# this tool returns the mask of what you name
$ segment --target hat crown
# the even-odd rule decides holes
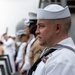
[[[47,6],[43,9],[39,9],[37,13],[37,19],[59,19],[66,18],[71,16],[68,6],[64,7],[61,6],[57,4],[51,4]]]
[[[37,19],[37,13],[33,12],[29,12],[28,16],[29,14],[29,19]]]
[[[43,9],[45,10],[53,12],[57,12],[63,10],[65,8],[61,6],[56,4],[52,4],[47,6]]]
[[[23,30],[19,30],[18,32],[17,30],[17,35],[20,35],[25,34],[27,33]]]
[[[16,35],[14,34],[9,35],[12,37],[16,37]]]
[[[29,20],[30,19],[26,19],[24,22],[25,26],[29,26],[30,25]]]

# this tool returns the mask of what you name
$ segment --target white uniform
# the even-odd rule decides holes
[[[6,40],[3,40],[4,52],[6,55],[9,55],[11,66],[14,73],[15,71],[14,58],[15,46],[13,39],[9,38],[8,38],[7,42]]]
[[[61,47],[62,48],[56,48],[57,50],[53,52],[53,53],[48,55],[47,57],[49,57],[46,62],[41,61],[38,65],[38,66],[35,71],[34,74],[35,75],[75,75],[75,52],[74,52],[69,49]],[[59,44],[71,47],[72,48],[75,50],[75,46],[74,43],[70,37],[66,39],[65,39],[58,43]]]
[[[19,67],[21,67],[22,63],[22,57],[24,48],[26,45],[26,43],[22,43],[19,48],[18,54],[16,59],[16,63],[19,63]]]
[[[29,56],[30,48],[35,39],[33,36],[32,38],[28,43],[27,49],[26,49],[25,62],[23,68],[20,70],[25,71],[26,69],[26,71],[30,69],[30,67]]]

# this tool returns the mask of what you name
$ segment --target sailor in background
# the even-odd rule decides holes
[[[19,49],[22,43],[21,39],[21,35],[23,31],[24,30],[18,30],[16,34],[17,35],[16,39],[17,37],[17,46],[14,58],[15,64],[15,68],[17,72],[18,70],[18,63],[16,63],[17,59],[16,59],[18,55]]]
[[[32,18],[32,14],[34,15],[36,14],[33,14],[33,12],[29,12],[29,15],[31,19],[30,22],[30,26],[33,26],[31,28],[33,29],[30,29],[30,33],[34,34],[35,38],[35,40],[32,44],[30,50],[29,55],[30,67],[34,64],[39,57],[42,52],[44,48],[43,46],[39,45],[39,41],[37,36],[35,32],[37,27],[36,23],[37,25],[37,18],[33,19]],[[36,17],[37,17],[38,16],[36,16]]]
[[[16,35],[14,34],[12,34],[11,37],[14,41],[15,45],[15,50],[16,50],[18,46],[16,38]]]
[[[30,18],[28,21],[25,21],[25,30],[28,34],[29,35],[29,40],[28,40],[28,43],[27,46],[26,45],[25,52],[24,52],[25,54],[23,59],[25,61],[23,67],[21,68],[21,72],[22,74],[25,72],[27,73],[30,68],[29,53],[30,53],[30,49],[32,44],[35,41],[35,37],[34,34],[33,34],[35,32],[35,29],[34,26],[36,27],[35,22],[36,22],[36,19],[35,18],[36,18],[36,13],[32,13],[32,14],[34,17]],[[32,29],[32,32],[31,32]],[[33,32],[33,33],[32,32]],[[26,52],[26,53],[25,52]]]
[[[21,41],[21,34],[23,30],[18,30],[16,34],[17,42],[16,41],[17,45],[16,52],[15,51],[14,61],[17,61],[16,60],[16,56],[17,58],[19,48],[22,42]],[[17,62],[15,62],[15,63],[16,63]]]
[[[75,59],[74,61],[75,57],[75,45],[71,37],[68,36],[68,32],[70,28],[71,24],[71,16],[68,6],[64,7],[60,6],[62,5],[55,4],[51,4],[47,6],[43,9],[39,9],[37,13],[37,20],[38,18],[37,24],[37,28],[36,33],[38,37],[39,41],[39,44],[43,46],[47,47],[47,50],[43,51],[45,52],[49,50],[54,50],[55,48],[55,51],[50,54],[49,54],[45,57],[42,59],[41,58],[41,62],[37,65],[35,66],[37,66],[36,70],[31,74],[34,75],[75,75]]]
[[[22,57],[24,48],[26,45],[29,38],[29,37],[23,29],[20,35],[21,37],[20,36],[21,40],[21,44],[19,48],[18,49],[18,53],[16,59],[16,64],[18,64],[18,71],[22,64]]]
[[[1,41],[3,41],[4,53],[5,55],[9,55],[11,65],[13,73],[15,72],[15,68],[14,59],[15,45],[13,39],[8,37],[7,33],[4,33],[3,36],[4,39]]]

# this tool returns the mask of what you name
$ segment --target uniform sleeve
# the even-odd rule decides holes
[[[22,61],[22,56],[23,50],[25,46],[25,45],[22,44],[19,48],[19,50],[18,55],[16,59],[16,63],[18,63]]]
[[[56,63],[50,66],[49,64],[48,68],[47,68],[43,71],[46,73],[40,75],[75,75],[75,73],[73,71],[73,67],[71,63],[67,62],[58,62],[60,63]],[[43,72],[42,71],[42,73],[43,73]]]

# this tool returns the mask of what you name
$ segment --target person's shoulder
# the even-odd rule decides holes
[[[24,42],[23,41],[22,46],[24,46],[28,43]]]

